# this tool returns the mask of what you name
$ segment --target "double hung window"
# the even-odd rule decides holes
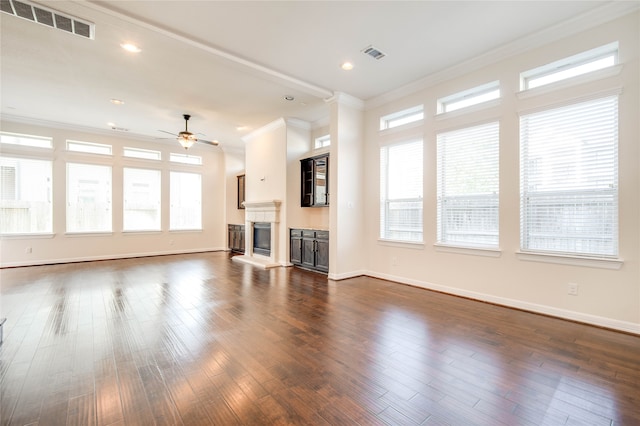
[[[520,116],[521,203],[521,249],[530,251],[589,256],[618,256],[618,99],[616,95]]]
[[[423,140],[416,140],[408,142],[380,147],[380,235],[381,239],[412,242],[423,242]]]
[[[438,134],[437,142],[438,238],[439,243],[463,246],[497,248],[499,243],[498,227],[499,207],[499,126],[498,121],[486,124]]]

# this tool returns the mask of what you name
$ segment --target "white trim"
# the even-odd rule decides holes
[[[356,270],[358,271],[353,271],[341,273],[339,274],[333,273],[329,273],[328,275],[328,279],[331,280],[338,281],[357,277],[361,276],[368,275],[367,271],[365,270]]]
[[[516,255],[520,260],[576,266],[597,268],[615,270],[620,270],[624,263],[624,259],[618,258],[585,257],[562,254],[540,253],[517,251]]]
[[[457,246],[439,243],[435,243],[434,246],[437,252],[460,254],[481,256],[490,257],[500,257],[503,251],[499,248],[469,247]]]
[[[336,103],[342,105],[346,105],[358,110],[364,110],[365,102],[360,99],[356,97],[343,92],[335,92],[332,96],[323,100],[328,104]]]
[[[632,13],[640,9],[640,3],[629,1],[617,1],[608,3],[541,31],[490,51],[485,54],[475,57],[448,68],[432,74],[379,96],[368,100],[365,105],[367,111],[391,102],[422,91],[446,81],[469,74],[486,66],[498,63],[506,59],[532,50],[550,43],[587,30]]]
[[[393,275],[378,273],[371,271],[367,271],[365,275],[385,280],[427,289],[484,302],[488,302],[509,308],[513,308],[563,319],[625,332],[640,335],[640,323],[635,323],[626,321],[622,321],[610,318],[563,309],[550,306],[536,304],[498,296],[494,296],[482,293],[460,289],[453,287],[435,284],[429,282],[405,278]]]
[[[55,237],[57,235],[54,233],[19,233],[14,234],[8,233],[2,233],[0,236],[0,240],[9,239],[21,240],[36,239],[50,239]]]

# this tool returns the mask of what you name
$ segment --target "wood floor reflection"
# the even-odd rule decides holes
[[[524,425],[640,425],[640,337],[619,333],[476,302],[371,278],[362,277],[333,283],[320,274],[289,268],[263,270],[231,261],[227,253],[197,254],[0,270],[2,315],[6,317],[4,344],[0,347],[1,425],[268,425],[275,424],[318,425],[375,424]]]

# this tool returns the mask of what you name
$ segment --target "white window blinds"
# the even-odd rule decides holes
[[[410,142],[380,147],[380,238],[399,241],[423,242],[423,140],[418,140]]]
[[[438,213],[437,217],[438,229],[438,242],[448,244],[461,246],[498,248],[499,241],[499,122],[493,122],[486,124],[438,134],[437,139],[437,163]]]
[[[520,120],[521,156],[521,245],[523,250],[579,255],[602,256],[617,256],[618,250],[618,100],[616,95],[522,116]]]

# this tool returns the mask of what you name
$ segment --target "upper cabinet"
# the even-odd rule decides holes
[[[329,205],[329,153],[301,160],[301,207],[321,207]]]

